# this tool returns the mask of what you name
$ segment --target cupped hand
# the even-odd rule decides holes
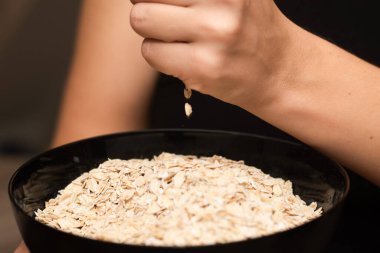
[[[151,66],[162,72],[179,78],[190,88],[239,106],[249,110],[270,103],[279,92],[283,78],[289,75],[288,70],[291,40],[291,27],[294,26],[280,11],[272,0],[132,0],[133,6],[130,18],[133,29],[145,39],[142,46],[142,52],[143,56]]]

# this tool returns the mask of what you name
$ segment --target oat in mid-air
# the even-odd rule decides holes
[[[185,87],[184,90],[184,95],[185,99],[189,100],[191,98],[192,94],[192,90],[188,88]]]
[[[189,103],[185,103],[185,113],[188,118],[192,115],[192,107]]]
[[[184,96],[187,102],[185,104],[185,114],[187,117],[188,119],[191,116],[192,112],[192,107],[188,102],[190,99],[192,95],[192,90],[186,87],[184,89]]]

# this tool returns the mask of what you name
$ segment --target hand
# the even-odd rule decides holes
[[[29,251],[24,243],[25,242],[21,242],[19,246],[15,249],[14,253],[29,253]]]
[[[131,11],[131,25],[137,33],[146,38],[142,46],[142,53],[147,62],[160,71],[182,79],[188,88],[194,89],[239,106],[313,147],[323,152],[354,171],[380,185],[380,74],[379,69],[365,62],[351,54],[293,24],[281,13],[272,0],[133,0],[134,5]]]
[[[283,76],[289,75],[288,71],[290,44],[289,27],[294,26],[280,11],[272,0],[145,0],[133,0],[134,6],[131,12],[131,25],[136,32],[145,38],[142,47],[142,53],[147,62],[159,71],[180,78],[190,88],[240,106],[246,109],[270,103],[278,92]]]

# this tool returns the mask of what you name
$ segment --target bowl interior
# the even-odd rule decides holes
[[[96,167],[108,158],[118,158],[122,159],[135,158],[150,158],[164,151],[172,153],[210,156],[217,154],[236,160],[244,160],[246,164],[253,165],[275,177],[281,177],[292,181],[295,193],[308,203],[315,201],[327,212],[340,202],[348,192],[348,177],[344,170],[339,166],[319,153],[303,145],[264,137],[247,134],[228,132],[185,130],[167,130],[165,131],[153,131],[126,133],[98,137],[69,144],[46,152],[32,159],[21,167],[14,175],[10,182],[9,189],[11,200],[17,210],[30,217],[34,217],[34,212],[39,208],[43,208],[45,201],[56,196],[59,190],[63,188],[82,173]]]

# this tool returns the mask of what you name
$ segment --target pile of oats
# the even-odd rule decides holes
[[[120,243],[162,246],[189,246],[231,242],[263,236],[297,226],[321,215],[322,211],[315,203],[308,205],[292,192],[292,183],[279,178],[273,178],[254,167],[245,165],[243,161],[233,161],[220,156],[206,157],[187,156],[168,153],[164,153],[151,159],[109,160],[99,165],[99,167],[83,174],[64,189],[60,191],[57,197],[48,201],[44,210],[37,210],[35,219],[54,228],[81,236]]]
[[[184,89],[184,96],[187,102],[186,102],[184,107],[185,109],[185,114],[189,119],[192,114],[192,107],[190,103],[189,102],[190,99],[192,95],[192,90],[186,87]]]

